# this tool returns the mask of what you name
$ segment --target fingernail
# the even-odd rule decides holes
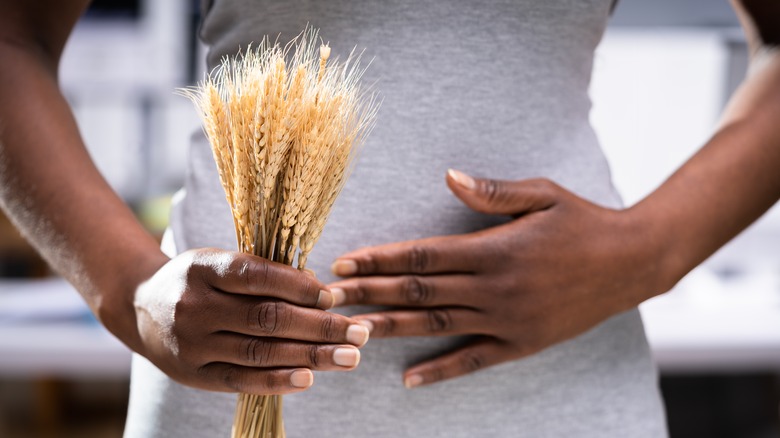
[[[335,350],[333,354],[333,360],[335,364],[340,366],[347,367],[353,367],[357,366],[360,360],[360,351],[356,348],[340,347]]]
[[[404,386],[408,389],[410,389],[419,386],[423,383],[423,377],[417,374],[413,374],[405,378],[404,382]]]
[[[354,324],[349,326],[347,331],[346,338],[348,342],[355,345],[359,347],[364,345],[368,341],[369,335],[369,330],[365,326],[358,324]]]
[[[290,382],[292,386],[299,388],[307,388],[313,384],[313,373],[309,370],[296,370],[291,374],[290,378]]]
[[[449,169],[448,174],[452,179],[460,185],[469,190],[474,190],[476,187],[476,183],[475,179],[468,175],[459,171],[453,169]]]
[[[335,275],[342,276],[349,276],[353,275],[357,273],[358,269],[357,263],[353,260],[336,260],[331,267],[332,271]]]
[[[320,290],[317,301],[316,306],[322,309],[329,309],[334,306],[335,297],[332,292],[329,292],[325,290]]]
[[[332,288],[331,289],[331,293],[333,301],[333,307],[338,306],[344,303],[346,299],[346,295],[344,290],[342,288],[334,287]]]
[[[373,323],[369,320],[359,320],[359,323],[368,329],[369,333],[369,334],[373,332],[374,327]]]

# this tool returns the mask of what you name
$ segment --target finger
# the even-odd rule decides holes
[[[460,272],[465,273],[474,272],[481,263],[480,248],[469,235],[459,235],[428,238],[419,240],[402,242],[360,249],[339,257],[332,266],[333,273],[339,276],[396,274],[427,274]]]
[[[474,334],[488,334],[485,330],[486,325],[480,313],[470,309],[449,307],[441,307],[424,310],[400,310],[358,315],[354,317],[368,327],[372,337],[431,336],[444,336]]]
[[[297,306],[278,300],[260,300],[238,295],[223,294],[215,298],[212,312],[217,313],[218,323],[213,324],[213,331],[228,331],[253,336],[290,339],[310,342],[340,344],[347,343],[361,347],[367,342],[369,335],[367,328],[356,320],[340,315],[320,310]]]
[[[560,187],[547,179],[536,179],[517,181],[509,181],[475,178],[458,171],[450,169],[447,175],[447,183],[452,192],[465,204],[472,209],[483,213],[516,216],[535,211],[547,209],[554,205],[561,192]]]
[[[456,275],[433,275],[429,276],[409,275],[386,277],[356,277],[329,285],[334,297],[334,305],[346,305],[365,304],[410,307],[418,307],[463,306],[473,307],[477,305],[479,297],[477,293],[478,287],[474,276],[465,274]]]
[[[224,292],[277,298],[299,305],[324,309],[332,307],[333,299],[332,295],[325,285],[314,276],[306,274],[294,268],[248,254],[222,251],[215,253],[204,254],[193,262],[193,266],[201,272],[208,284]]]
[[[309,388],[313,383],[313,374],[310,370],[303,368],[264,370],[225,363],[213,362],[199,368],[198,374],[213,384],[207,389],[228,392],[236,392],[263,395],[279,395],[300,392]]]
[[[241,335],[233,333],[221,333],[212,335],[210,340],[216,347],[210,349],[206,360],[210,362],[218,362],[231,363],[238,365],[263,368],[307,368],[313,370],[352,370],[360,363],[360,350],[353,345],[326,345],[282,340]]]
[[[498,340],[493,338],[482,338],[459,349],[430,361],[422,363],[408,369],[404,374],[404,385],[408,388],[422,386],[465,375],[511,359],[508,348]]]

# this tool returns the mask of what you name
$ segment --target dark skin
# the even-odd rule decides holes
[[[756,53],[756,70],[735,96],[716,135],[703,149],[648,198],[627,210],[609,210],[582,199],[549,181],[496,181],[451,174],[446,180],[453,193],[478,212],[516,216],[511,223],[465,236],[447,236],[362,249],[340,257],[334,267],[337,273],[352,275],[329,289],[314,277],[259,258],[216,249],[198,249],[169,260],[97,172],[84,147],[70,111],[57,85],[57,65],[66,39],[89,1],[79,0],[0,1],[0,201],[5,212],[55,268],[77,287],[103,324],[121,340],[180,383],[209,390],[277,394],[301,391],[312,385],[312,370],[348,370],[357,365],[357,348],[367,341],[367,331],[358,321],[369,321],[375,337],[398,336],[477,334],[481,338],[459,350],[407,370],[404,377],[408,387],[432,383],[528,355],[575,336],[610,317],[670,288],[677,280],[767,210],[780,195],[780,57],[759,50],[777,42],[778,10],[770,0],[735,2]],[[324,311],[334,304],[383,304],[407,308],[349,318]]]
[[[732,98],[717,132],[702,149],[651,195],[629,209],[615,210],[598,206],[547,180],[505,181],[475,178],[450,170],[445,181],[450,189],[464,204],[478,212],[515,217],[510,223],[470,234],[438,237],[365,248],[343,255],[333,264],[333,272],[347,278],[331,285],[338,305],[362,304],[391,306],[390,310],[354,316],[370,323],[372,337],[476,335],[476,339],[465,346],[407,369],[403,377],[406,387],[416,387],[460,376],[500,363],[520,359],[587,331],[607,319],[671,288],[678,280],[760,216],[780,198],[780,3],[772,1],[732,1],[745,30],[752,53],[751,74]]]
[[[367,341],[368,331],[355,320],[324,311],[334,303],[328,288],[311,275],[257,257],[215,249],[197,249],[169,259],[102,178],[88,156],[70,110],[57,85],[57,66],[65,41],[89,2],[53,0],[25,1],[0,1],[0,144],[0,192],[3,209],[50,264],[76,286],[101,322],[117,337],[178,382],[207,390],[279,395],[304,390],[313,384],[312,370],[351,370],[359,363],[359,347]]]

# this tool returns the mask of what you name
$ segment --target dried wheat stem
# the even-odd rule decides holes
[[[317,46],[317,32],[309,28],[284,48],[265,39],[257,48],[247,50],[234,58],[228,58],[197,87],[181,92],[195,103],[204,122],[204,129],[211,145],[220,180],[233,216],[239,250],[291,265],[298,259],[297,268],[303,269],[315,243],[322,232],[331,209],[352,167],[357,150],[372,127],[378,105],[375,99],[361,90],[359,83],[363,70],[353,52],[344,63],[327,64],[332,50],[328,45]],[[235,438],[284,438],[281,396],[240,394],[238,398],[232,433]]]

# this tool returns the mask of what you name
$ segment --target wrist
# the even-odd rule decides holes
[[[126,262],[121,262],[110,270],[114,273],[105,275],[109,280],[107,285],[101,288],[98,299],[93,303],[93,311],[100,322],[115,336],[133,351],[143,354],[143,344],[138,330],[136,314],[134,303],[136,292],[141,284],[153,276],[170,259],[157,248],[154,248],[125,257]]]
[[[636,255],[637,270],[638,275],[635,280],[640,286],[633,297],[636,305],[646,300],[666,292],[672,288],[685,274],[680,258],[680,254],[676,249],[676,243],[680,240],[675,237],[667,223],[663,210],[646,205],[644,201],[621,212],[624,234],[631,253]]]

